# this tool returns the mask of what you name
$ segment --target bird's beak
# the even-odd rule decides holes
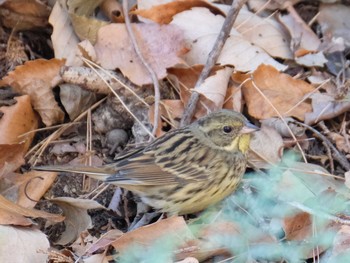
[[[240,132],[240,134],[245,134],[254,132],[260,129],[260,128],[251,123],[247,121],[245,121],[245,125],[243,127]]]

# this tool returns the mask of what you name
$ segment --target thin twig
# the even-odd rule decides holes
[[[153,134],[149,131],[145,125],[135,116],[127,106],[123,100],[121,98],[111,86],[103,77],[100,72],[95,69],[91,64],[90,61],[84,58],[81,59],[86,63],[86,64],[90,66],[90,67],[101,79],[110,89],[111,91],[114,95],[119,101],[122,105],[127,111],[142,128],[149,134],[152,139],[154,138]]]
[[[125,25],[129,36],[135,51],[144,66],[149,73],[151,77],[152,81],[154,85],[154,94],[155,98],[154,109],[154,123],[152,133],[154,136],[156,133],[158,128],[159,118],[159,112],[160,94],[160,90],[158,78],[156,74],[150,65],[146,60],[143,55],[139,47],[134,34],[128,14],[128,0],[123,0],[123,9],[125,21]],[[155,137],[150,137],[153,138]]]
[[[329,141],[327,137],[322,134],[312,127],[303,123],[296,121],[292,121],[295,123],[301,126],[305,127],[314,133],[316,137],[326,143],[330,148],[333,152],[334,158],[346,171],[349,171],[350,169],[350,164],[345,156],[339,152],[335,146]]]
[[[215,64],[230,33],[232,27],[237,17],[239,12],[242,7],[248,0],[235,0],[232,4],[228,13],[218,36],[212,50],[209,54],[208,58],[204,67],[197,81],[185,110],[182,118],[180,123],[180,127],[184,126],[190,123],[195,111],[196,106],[199,100],[200,94],[196,90],[204,81],[208,77],[210,72],[212,68]]]

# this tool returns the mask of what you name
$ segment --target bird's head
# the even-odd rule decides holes
[[[237,151],[241,151],[242,153],[246,153],[249,147],[250,139],[250,133],[258,130],[258,127],[252,124],[241,114],[237,112],[230,110],[219,110],[221,111],[214,112],[198,120],[191,125],[199,132],[199,136],[201,137],[211,145],[218,149],[225,150],[229,152]]]

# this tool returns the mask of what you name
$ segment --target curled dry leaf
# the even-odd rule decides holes
[[[62,234],[60,238],[56,243],[57,244],[65,245],[76,240],[76,239],[80,234],[83,231],[91,227],[92,223],[90,216],[86,213],[88,209],[104,209],[106,208],[95,201],[91,200],[80,199],[76,199],[68,197],[59,197],[57,198],[50,199],[50,201],[60,206],[64,213],[66,217],[65,221],[66,225],[66,229]]]
[[[36,1],[19,0],[17,1],[1,1],[0,13],[0,17],[3,25],[16,31],[31,30],[48,26],[47,19],[50,13],[50,8],[46,2]]]
[[[266,126],[262,126],[261,129],[253,134],[250,145],[250,149],[248,157],[248,161],[253,167],[262,168],[267,168],[274,164],[276,164],[281,161],[281,158],[283,154],[283,140],[281,136],[274,128]]]
[[[0,144],[10,144],[23,143],[23,151],[26,152],[32,142],[35,132],[29,133],[34,130],[38,127],[38,117],[33,110],[31,103],[31,98],[27,95],[16,97],[17,103],[13,105],[8,107],[4,106],[0,108],[0,111],[4,114],[0,120]],[[24,136],[21,135],[28,133]]]
[[[167,73],[165,69],[184,62],[179,56],[183,54],[187,51],[183,38],[182,32],[176,26],[172,25],[142,24],[133,24],[132,29],[134,32],[139,49],[142,51],[142,55],[154,71],[159,79],[166,77]],[[149,73],[141,62],[139,57],[135,52],[132,44],[129,38],[125,25],[119,24],[111,24],[101,28],[98,33],[97,41],[95,48],[98,61],[103,68],[110,69],[114,69],[119,68],[125,76],[129,78],[134,83],[138,85],[150,84],[152,81]]]
[[[3,196],[10,200],[15,201],[19,205],[26,208],[32,208],[38,203],[34,200],[39,200],[46,192],[51,186],[57,176],[57,172],[47,172],[31,171],[24,174],[13,174],[9,175],[4,178],[10,186],[0,192]]]
[[[52,59],[50,60],[38,59],[36,60],[26,62],[23,66],[18,66],[15,70],[11,72],[1,81],[1,85],[9,85],[16,91],[20,93],[29,95],[34,108],[40,115],[45,125],[50,126],[56,123],[62,122],[64,118],[64,113],[60,108],[55,100],[52,90],[61,80],[60,74],[59,73],[61,68],[64,64],[64,60]]]
[[[126,233],[114,241],[112,244],[115,249],[122,252],[126,249],[131,245],[135,244],[135,242],[145,248],[149,247],[154,244],[155,241],[162,237],[168,236],[168,238],[172,237],[174,241],[174,244],[178,242],[184,242],[186,238],[192,239],[193,235],[187,226],[185,221],[184,221],[183,217],[171,217],[152,224],[139,228],[130,232]]]
[[[252,75],[252,79],[254,80],[254,85],[250,79],[244,83],[243,89],[243,93],[248,109],[249,114],[253,117],[259,120],[277,116],[279,116],[269,103],[271,103],[283,117],[292,116],[304,121],[304,115],[309,112],[311,112],[311,104],[303,100],[305,96],[314,91],[314,87],[306,82],[302,80],[292,78],[290,75],[278,72],[276,69],[271,66],[262,64],[258,68]],[[241,82],[249,77],[247,76],[241,76]],[[234,77],[238,80],[238,74]],[[260,92],[264,94],[265,98],[260,94]]]
[[[0,211],[1,209],[0,218],[0,224],[15,224],[22,220],[25,220],[25,217],[42,218],[55,222],[60,222],[64,220],[64,217],[60,215],[55,214],[51,214],[46,212],[34,209],[29,208],[25,208],[21,206],[10,201],[1,195],[0,196]],[[27,225],[29,224],[24,224]]]
[[[53,32],[51,36],[52,43],[56,59],[66,59],[66,66],[78,66],[83,64],[80,58],[76,57],[77,47],[79,40],[73,29],[67,9],[67,7],[64,3],[64,1],[56,1],[49,18],[49,22],[53,28]]]
[[[291,43],[292,48],[296,57],[303,56],[310,53],[317,52],[320,46],[321,42],[317,35],[313,32],[307,24],[300,18],[296,12],[292,12],[285,15],[279,15],[279,19],[289,31],[292,38]]]
[[[291,130],[293,134],[297,137],[303,136],[305,133],[305,128],[292,123],[294,120],[291,118],[284,118],[284,122],[279,118],[271,118],[263,120],[261,122],[263,126],[268,126],[274,128],[281,136],[289,138],[293,136],[290,134],[290,130]],[[285,123],[287,123],[288,127],[287,128]]]
[[[0,144],[0,179],[5,175],[16,170],[22,165],[26,162],[25,161],[23,157],[26,153],[25,149],[24,144]]]
[[[328,94],[324,93],[315,93],[310,96],[312,103],[312,107],[313,111],[305,114],[305,124],[312,125],[320,121],[325,120],[331,119],[343,113],[348,111],[350,108],[350,103],[347,99],[341,100],[337,100],[332,96]]]

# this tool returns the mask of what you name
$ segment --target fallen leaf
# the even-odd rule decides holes
[[[11,183],[11,186],[1,191],[1,194],[8,199],[25,208],[33,208],[37,202],[32,200],[39,200],[46,192],[51,186],[57,176],[57,172],[47,172],[31,171],[24,174],[12,174],[4,177],[7,181],[7,183]]]
[[[135,52],[132,44],[129,38],[125,25],[119,24],[111,24],[101,28],[98,33],[97,41],[95,48],[98,62],[106,69],[112,69],[119,68],[125,76],[129,78],[134,83],[138,85],[150,84],[152,81],[149,73],[141,62],[139,57]],[[150,66],[154,71],[159,79],[166,77],[167,73],[165,69],[184,62],[179,56],[186,52],[186,48],[184,44],[182,33],[176,26],[170,25],[164,25],[160,26],[156,24],[133,24],[132,26],[139,48],[142,52],[143,56]]]
[[[50,248],[50,244],[48,240],[46,235],[39,230],[34,227],[30,228],[21,228],[17,227],[7,226],[0,225],[0,234],[1,238],[0,247],[0,262],[47,262],[48,254],[45,252]]]
[[[350,7],[346,5],[338,4],[321,4],[319,9],[319,13],[316,19],[320,26],[324,40],[332,43],[332,39],[340,38],[344,40],[345,46],[350,47],[350,22],[348,18],[350,15]]]
[[[27,224],[28,226],[28,220],[25,220],[25,217],[42,218],[55,222],[60,222],[64,220],[64,217],[60,215],[55,214],[51,214],[46,212],[34,209],[26,208],[25,208],[14,203],[5,198],[1,195],[0,196],[0,211],[1,209],[0,218],[0,224],[15,224],[22,225],[18,223],[20,222],[24,222],[26,226]]]
[[[146,248],[152,245],[157,240],[163,237],[167,236],[167,237],[171,236],[174,242],[179,242],[184,241],[184,238],[193,238],[193,237],[186,224],[183,217],[172,217],[165,219],[149,225],[141,227],[135,230],[126,233],[112,243],[112,245],[115,249],[119,251],[123,251],[131,245],[136,243]]]
[[[24,144],[0,144],[0,179],[5,175],[16,170],[22,165],[25,163],[24,156],[26,152],[24,148]]]
[[[350,226],[346,225],[342,225],[335,237],[333,243],[333,248],[331,254],[329,258],[330,262],[342,262],[341,259],[336,257],[344,255],[347,259],[350,251],[349,245],[350,241]]]
[[[212,14],[208,9],[202,8],[194,8],[175,15],[173,21],[169,24],[178,26],[184,33],[185,40],[191,44],[191,50],[185,55],[185,59],[188,65],[205,64],[208,56],[215,42],[224,21],[224,17]],[[279,70],[283,70],[287,67],[281,64],[273,59],[261,48],[250,43],[250,41],[245,39],[241,34],[232,28],[229,39],[228,37],[217,61],[218,64],[223,66],[228,65],[234,66],[237,71],[243,71],[243,72],[255,70],[260,64],[264,63],[273,66]]]
[[[58,205],[63,210],[63,214],[66,216],[65,221],[66,229],[62,234],[60,239],[55,243],[61,245],[65,245],[76,240],[80,233],[88,228],[92,227],[92,222],[90,217],[87,212],[88,209],[105,209],[105,207],[96,202],[92,200],[78,199],[67,197],[58,197],[49,200]]]
[[[308,237],[312,234],[312,220],[311,215],[305,212],[300,212],[295,215],[288,217],[284,219],[284,226],[285,236],[287,240],[290,240],[301,241]]]
[[[156,5],[148,9],[141,9],[130,12],[131,14],[135,14],[151,20],[159,24],[169,24],[172,20],[173,16],[183,11],[188,10],[194,7],[204,7],[209,9],[212,13],[216,15],[220,14],[223,16],[225,15],[216,7],[205,1],[199,0],[179,0],[168,3]]]
[[[45,2],[37,1],[33,1],[20,0],[16,1],[1,1],[0,16],[3,25],[8,28],[15,29],[19,31],[30,30],[46,27],[48,24],[47,19],[51,11],[49,5]]]
[[[296,12],[292,12],[285,15],[279,15],[279,19],[288,30],[292,38],[291,42],[292,49],[296,57],[300,57],[313,52],[317,52],[320,46],[321,42],[317,35],[313,32],[310,28],[299,16]]]
[[[283,155],[283,151],[284,147],[283,140],[281,136],[274,128],[266,126],[262,126],[260,130],[255,132],[252,137],[250,144],[250,149],[248,153],[248,159],[249,163],[253,164],[253,167],[262,168],[267,168],[274,164],[276,164],[280,162]]]
[[[39,120],[37,116],[33,110],[30,101],[30,97],[27,95],[16,97],[17,103],[11,106],[7,107],[4,106],[0,108],[0,111],[4,114],[0,120],[0,144],[23,144],[23,151],[26,152],[31,144],[34,137],[35,133],[30,131],[37,129]],[[26,133],[29,133],[24,136],[21,136]]]
[[[289,35],[285,31],[282,25],[273,17],[261,17],[245,8],[242,8],[240,11],[234,24],[234,28],[247,40],[256,46],[260,47],[266,52],[273,57],[288,59],[294,58],[289,45],[290,39]],[[224,10],[226,15],[230,7],[229,5],[218,5],[218,7]]]
[[[311,105],[307,102],[303,100],[304,96],[314,91],[314,87],[303,80],[295,79],[287,74],[278,72],[275,68],[264,64],[259,66],[257,70],[251,75],[255,85],[253,85],[252,80],[245,82],[242,90],[248,109],[250,116],[260,120],[270,118],[278,115],[265,98],[260,93],[257,88],[263,93],[283,117],[293,116],[301,120],[304,120],[304,115],[309,112],[311,112]],[[247,78],[247,76],[243,76],[242,81]],[[294,107],[293,111],[289,111]]]
[[[65,1],[56,1],[49,18],[49,23],[53,26],[53,31],[51,37],[52,44],[55,54],[55,58],[60,59],[66,59],[65,65],[70,66],[79,66],[83,64],[82,60],[76,56],[77,50],[77,44],[79,43],[79,39],[75,33],[70,19]]]
[[[24,94],[28,94],[35,109],[40,115],[45,125],[50,126],[56,123],[62,122],[64,118],[64,113],[60,108],[55,100],[52,90],[61,80],[60,73],[60,69],[64,64],[64,60],[52,59],[51,60],[37,59],[38,60],[28,61],[23,65],[18,67],[1,80],[1,85],[8,85],[18,92]]]
[[[350,102],[345,98],[341,100],[337,100],[332,96],[328,94],[324,93],[315,93],[310,96],[312,103],[312,112],[306,113],[305,116],[305,124],[312,125],[320,121],[325,120],[331,119],[345,112],[349,111],[350,107]]]

